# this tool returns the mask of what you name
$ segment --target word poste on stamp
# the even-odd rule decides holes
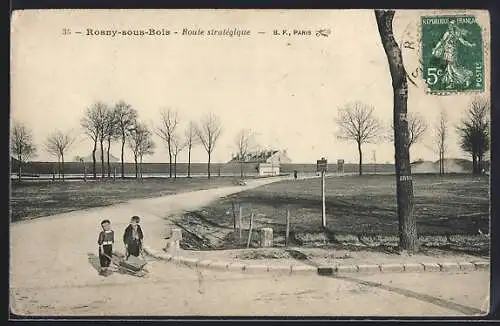
[[[484,91],[484,64],[483,45],[481,29],[474,16],[466,15],[458,16],[425,16],[421,18],[422,34],[422,47],[423,77],[430,93],[477,91]]]

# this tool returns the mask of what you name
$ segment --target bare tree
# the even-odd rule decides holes
[[[187,143],[182,141],[181,138],[174,134],[171,140],[172,144],[172,152],[174,160],[174,176],[175,180],[177,176],[177,158],[179,153],[183,151],[186,147]]]
[[[237,149],[236,157],[235,157],[240,164],[240,177],[243,178],[244,176],[244,165],[250,152],[255,146],[254,135],[250,129],[241,129],[236,136],[235,141]]]
[[[111,143],[120,137],[118,126],[118,122],[116,113],[116,109],[109,108],[107,111],[104,127],[105,140],[107,144],[106,148],[107,162],[107,171],[108,179],[111,175],[110,156]]]
[[[424,135],[428,128],[428,125],[426,121],[420,114],[416,113],[408,113],[407,117],[408,123],[408,131],[409,133],[408,138],[409,138],[408,142],[408,146],[411,148],[412,145],[421,141]],[[391,120],[391,129],[390,140],[394,142],[394,124]]]
[[[393,93],[393,113],[394,135],[396,178],[397,192],[397,200],[399,224],[399,239],[400,251],[412,254],[418,250],[416,220],[414,213],[414,205],[413,184],[411,174],[410,155],[409,150],[410,146],[407,113],[408,85],[401,51],[394,37],[392,24],[395,12],[394,10],[375,10],[375,16],[377,23],[379,33],[384,50],[387,57],[392,81]]]
[[[374,107],[365,104],[361,102],[353,102],[355,103],[350,103],[339,109],[337,123],[339,127],[338,134],[338,138],[345,141],[355,141],[357,144],[359,156],[359,175],[363,174],[362,165],[362,145],[366,143],[370,143],[378,139],[382,130],[381,122],[374,116]]]
[[[48,136],[45,145],[46,151],[50,154],[56,156],[60,162],[60,170],[59,174],[62,175],[63,182],[65,178],[64,169],[64,156],[74,142],[76,138],[69,132],[65,132],[58,130],[56,130]]]
[[[15,156],[18,162],[18,178],[21,182],[22,174],[22,164],[29,162],[29,160],[36,156],[36,147],[33,140],[33,135],[31,130],[24,124],[20,122],[14,122],[13,127],[11,133],[11,151]]]
[[[105,105],[103,109],[102,126],[99,130],[99,137],[101,160],[101,175],[102,179],[104,179],[106,171],[105,167],[104,144],[107,138],[108,134],[108,130],[112,130],[112,112],[111,114],[112,109],[109,106]]]
[[[194,146],[198,144],[199,140],[196,136],[196,127],[194,122],[190,121],[188,126],[185,131],[185,138],[186,142],[185,143],[188,150],[188,177],[191,177],[191,151]]]
[[[196,133],[201,143],[205,149],[208,155],[208,161],[207,166],[208,178],[210,179],[211,175],[210,171],[211,161],[211,157],[216,145],[217,141],[221,135],[222,129],[221,123],[218,117],[212,113],[210,113],[202,118],[200,125],[196,129]]]
[[[448,119],[446,111],[443,109],[440,113],[435,128],[435,142],[438,154],[439,154],[439,174],[445,174],[445,156],[447,149],[448,125]]]
[[[146,125],[141,123],[136,123],[134,127],[130,128],[130,137],[128,137],[128,142],[129,146],[133,153],[135,165],[135,175],[136,179],[142,178],[142,163],[144,155],[150,155],[154,153],[155,144],[152,139],[152,132],[148,129]]]
[[[172,160],[173,156],[172,145],[172,140],[178,126],[179,122],[178,115],[177,111],[170,109],[161,111],[161,122],[160,126],[156,128],[156,132],[159,137],[166,143],[169,155],[169,176],[172,177]]]
[[[130,130],[130,135],[127,139],[128,144],[133,154],[134,159],[135,173],[135,178],[139,180],[139,154],[141,150],[141,144],[143,141],[143,132],[141,126],[141,124],[137,122]]]
[[[473,173],[477,174],[481,173],[484,156],[490,149],[490,124],[489,119],[490,105],[488,101],[480,97],[476,97],[472,101],[469,108],[457,129],[460,139],[460,146],[464,152],[468,153],[472,156],[473,166]]]
[[[84,116],[81,120],[81,126],[84,128],[86,136],[87,134],[93,142],[92,156],[93,162],[93,174],[94,180],[96,177],[96,155],[97,144],[103,132],[106,119],[106,112],[107,108],[105,104],[101,102],[97,102],[87,109]]]
[[[130,130],[135,126],[138,114],[136,110],[132,106],[128,104],[123,101],[119,101],[115,106],[115,112],[117,132],[121,140],[121,178],[125,178],[124,169],[124,151],[127,138],[130,134]]]
[[[154,150],[156,146],[153,140],[152,139],[152,132],[148,129],[146,129],[146,131],[144,139],[141,143],[141,145],[139,149],[140,169],[140,177],[142,180],[143,174],[143,168],[142,170],[143,162],[143,157],[148,155],[152,155],[154,154]]]

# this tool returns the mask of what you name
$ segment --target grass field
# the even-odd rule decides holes
[[[154,197],[190,191],[233,185],[234,177],[215,177],[210,180],[206,178],[179,178],[175,179],[159,178],[148,178],[141,181],[130,179],[111,181],[91,181],[87,182],[79,181],[59,182],[45,181],[33,182],[25,181],[21,183],[14,181],[11,188],[10,207],[12,216],[10,221],[17,221],[25,219],[45,216],[82,209],[115,204],[132,199]]]
[[[203,229],[209,226],[227,231],[219,234],[219,243],[215,247],[228,245],[223,243],[234,241],[235,235],[229,233],[233,226],[233,203],[237,217],[240,205],[243,211],[244,228],[248,228],[250,212],[255,213],[254,228],[271,227],[278,238],[284,234],[287,208],[291,217],[291,231],[295,241],[299,243],[310,241],[322,234],[321,217],[321,191],[319,179],[289,180],[271,184],[243,192],[224,198],[201,210],[185,214],[179,224],[195,233],[203,222]],[[453,235],[478,236],[479,229],[485,233],[489,233],[489,181],[487,177],[476,177],[468,175],[448,175],[441,177],[434,175],[416,175],[414,179],[415,211],[419,236],[448,236]],[[360,236],[367,238],[381,236],[397,241],[398,226],[395,177],[388,175],[373,175],[369,176],[351,176],[326,178],[326,193],[327,237],[331,238],[344,236],[345,240],[351,235]],[[191,247],[203,247],[198,244]]]

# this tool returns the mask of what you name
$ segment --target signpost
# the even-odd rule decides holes
[[[321,179],[322,199],[322,224],[323,228],[326,228],[326,214],[325,193],[325,173],[327,170],[327,160],[323,157],[322,156],[321,160],[317,160],[317,172],[321,172]]]
[[[337,159],[337,173],[339,174],[343,174],[344,172],[344,161],[343,159],[339,159],[338,161]]]

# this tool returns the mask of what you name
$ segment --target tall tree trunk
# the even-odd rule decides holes
[[[62,179],[64,182],[65,178],[64,163],[64,155],[65,154],[61,153],[61,167]]]
[[[243,178],[243,162],[244,161],[240,160],[240,177]]]
[[[359,162],[359,175],[362,176],[363,174],[362,156],[362,151],[361,142],[358,142],[358,146]]]
[[[134,155],[135,169],[135,177],[137,180],[139,175],[138,172],[138,162],[137,157],[138,156]]]
[[[110,151],[111,141],[111,137],[108,137],[107,156],[107,164],[108,178],[112,177],[111,176],[110,158]]]
[[[483,165],[482,162],[483,164],[483,159],[481,154],[478,154],[477,168],[478,174],[482,174]]]
[[[143,177],[142,169],[143,157],[144,156],[140,155],[139,171],[139,174],[141,181]]]
[[[207,171],[208,175],[208,179],[212,178],[211,177],[210,167],[211,165],[211,154],[209,151],[208,156]]]
[[[413,254],[418,250],[416,220],[414,213],[414,201],[409,148],[409,135],[407,115],[407,108],[408,88],[406,76],[401,50],[393,37],[392,23],[395,12],[392,10],[375,10],[375,14],[379,32],[381,39],[388,61],[391,75],[393,91],[394,115],[395,164],[396,170],[397,200],[399,223],[399,236],[400,250]]]
[[[121,155],[121,178],[123,179],[125,178],[124,169],[124,150],[126,138],[125,139],[125,134],[122,134],[122,138]]]
[[[188,178],[191,177],[191,172],[190,174],[191,170],[191,144],[188,149]]]
[[[441,152],[440,149],[438,154],[439,156],[438,162],[439,164],[439,175],[443,174],[442,173],[442,165]]]
[[[104,139],[101,138],[100,142],[101,158],[101,174],[103,180],[105,176],[105,168],[104,151]]]
[[[178,178],[177,177],[177,155],[174,155],[174,179]]]
[[[61,165],[60,156],[58,156],[58,178],[61,179]]]
[[[96,179],[96,155],[97,143],[97,139],[94,141],[94,145],[92,153],[93,165],[93,178]]]
[[[169,138],[168,142],[168,146],[169,160],[169,177],[172,178],[172,154],[171,145],[171,141]]]
[[[477,157],[475,153],[473,153],[472,156],[473,172],[473,174],[477,174],[478,169],[477,162]]]
[[[21,158],[22,160],[22,156],[20,153],[18,156],[18,178],[19,182],[21,182],[22,176],[22,163]]]
[[[442,150],[441,153],[441,174],[444,175],[445,173],[445,165],[444,150]]]
[[[439,150],[439,175],[442,175],[442,157],[441,150]]]

